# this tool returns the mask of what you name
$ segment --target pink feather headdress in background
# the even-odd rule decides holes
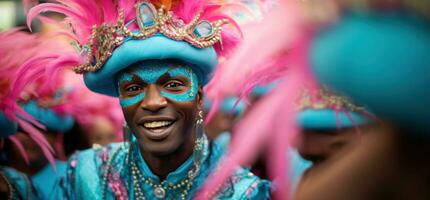
[[[48,33],[39,47],[37,52],[17,69],[15,74],[16,78],[13,81],[10,87],[10,91],[5,98],[7,102],[10,102],[11,107],[21,110],[20,104],[24,104],[29,101],[36,101],[39,107],[50,109],[60,116],[71,116],[84,130],[88,130],[94,121],[90,120],[102,115],[112,124],[119,139],[122,134],[123,116],[117,99],[91,92],[85,86],[81,76],[73,73],[74,72],[65,69],[77,63],[79,58],[71,56],[75,50],[68,44],[68,40],[55,33]],[[35,123],[28,124],[28,128],[34,130],[39,123],[23,111],[26,120],[30,119]],[[50,67],[52,66],[62,66],[60,67]],[[44,19],[45,23],[48,20]]]
[[[49,161],[54,165],[53,149],[39,130],[45,128],[43,124],[41,124],[30,115],[23,110],[16,102],[24,98],[23,93],[33,93],[29,88],[22,87],[20,90],[13,90],[12,85],[16,82],[19,77],[19,67],[38,53],[45,50],[45,38],[37,34],[32,34],[22,31],[18,28],[16,28],[0,33],[0,55],[3,55],[0,59],[0,85],[2,92],[0,95],[0,109],[8,119],[19,125],[41,148],[44,154]],[[29,162],[26,152],[23,146],[15,136],[11,134],[8,138],[17,146],[26,162]]]

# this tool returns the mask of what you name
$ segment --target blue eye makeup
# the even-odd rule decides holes
[[[165,97],[173,100],[182,102],[185,101],[190,101],[194,100],[198,90],[198,83],[196,74],[192,72],[190,68],[186,67],[180,67],[169,70],[168,72],[171,78],[172,77],[177,77],[181,76],[185,77],[190,80],[191,86],[190,84],[190,89],[189,89],[185,92],[177,94],[171,93],[164,91],[161,92],[161,95]]]
[[[189,67],[185,66],[180,66],[173,68],[169,66],[164,65],[160,65],[161,63],[157,64],[159,65],[155,65],[140,67],[136,68],[130,72],[126,72],[121,74],[118,78],[118,86],[125,82],[129,82],[133,80],[133,76],[137,76],[143,81],[148,84],[153,84],[157,82],[164,74],[169,74],[170,78],[181,77],[185,77],[190,81],[190,85],[189,89],[183,92],[179,93],[173,93],[166,91],[161,91],[161,95],[172,100],[181,102],[194,100],[197,95],[198,89],[198,79],[196,74]],[[123,97],[120,92],[120,103],[122,107],[127,107],[137,103],[141,101],[145,98],[145,92],[142,92],[137,95],[132,97]]]

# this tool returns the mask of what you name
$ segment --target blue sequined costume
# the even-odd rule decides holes
[[[163,189],[164,194],[163,199],[191,199],[203,184],[206,178],[215,168],[223,152],[220,146],[215,142],[207,142],[203,147],[205,152],[200,160],[200,166],[198,171],[193,179],[189,179],[190,170],[195,167],[194,163],[196,152],[178,168],[169,174],[164,181],[160,182],[159,178],[153,174],[143,158],[138,147],[138,143],[135,139],[130,143],[115,143],[103,148],[95,148],[77,153],[70,159],[65,184],[66,199],[157,199],[156,188],[154,184],[161,184]],[[269,182],[265,180],[261,180],[250,172],[239,167],[223,186],[218,189],[214,196],[218,199],[268,199],[270,190]],[[132,169],[133,165],[137,167],[143,177],[139,176],[135,179],[136,174]],[[142,196],[136,195],[140,192]],[[190,185],[189,189],[185,188]],[[150,180],[146,182],[143,180]]]

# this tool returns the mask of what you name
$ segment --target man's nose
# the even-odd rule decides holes
[[[166,107],[167,106],[167,102],[166,98],[162,96],[160,91],[155,84],[149,84],[147,88],[145,97],[141,103],[141,108],[152,112],[156,112]]]

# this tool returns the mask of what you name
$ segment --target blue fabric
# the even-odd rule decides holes
[[[86,73],[83,77],[88,88],[93,91],[99,93],[117,97],[118,93],[116,88],[115,79],[118,72],[139,61],[150,60],[177,59],[189,64],[203,85],[207,83],[210,74],[217,64],[217,56],[213,47],[203,48],[197,48],[184,41],[176,41],[159,34],[157,34],[149,38],[141,40],[128,39],[120,46],[115,49],[112,55],[101,69],[94,73]]]
[[[241,101],[234,107],[236,103],[238,100],[238,98],[234,97],[226,97],[220,104],[219,111],[226,113],[230,113],[238,115],[239,114],[243,113],[246,108],[245,102]],[[210,110],[213,104],[209,99],[205,98],[204,101],[204,109],[206,110]]]
[[[131,146],[127,143],[117,143],[101,149],[91,149],[76,154],[70,159],[65,182],[66,199],[102,199],[102,194],[106,194],[107,199],[115,199],[115,193],[110,185],[116,184],[121,186],[127,195],[129,199],[135,199],[134,192],[136,184],[132,184],[132,180],[130,167],[126,160],[129,155],[138,156],[131,162],[135,162],[143,175],[157,183],[161,183],[159,179],[150,169],[141,155],[138,146],[137,141],[133,141]],[[270,187],[268,182],[260,179],[247,170],[238,168],[232,177],[230,177],[223,188],[216,194],[219,199],[268,199]],[[209,152],[201,158],[200,171],[194,179],[192,187],[188,194],[187,199],[191,199],[196,192],[203,184],[206,178],[214,169],[223,152],[217,143],[210,143],[202,148]],[[189,159],[182,164],[179,168],[169,174],[166,178],[165,187],[170,183],[176,184],[187,177],[190,169],[193,166],[194,154]],[[141,183],[143,192],[146,199],[156,199],[153,192],[153,188],[147,184]],[[175,199],[180,198],[181,190],[175,189],[167,189],[166,199]],[[106,169],[110,169],[109,173],[114,181],[103,188],[103,175]],[[128,153],[131,147],[131,154]]]
[[[422,132],[426,134],[430,133],[430,89],[430,23],[413,15],[402,12],[390,11],[392,12],[366,13],[348,13],[343,16],[338,23],[320,32],[313,42],[310,53],[311,64],[316,75],[319,80],[333,89],[350,97],[356,102],[366,106],[373,113],[382,118],[393,122],[397,125],[408,127],[410,132]]]
[[[328,129],[345,128],[352,127],[355,125],[361,125],[369,123],[369,119],[362,115],[355,112],[348,112],[350,119],[346,113],[338,111],[331,109],[306,109],[298,113],[297,120],[298,124],[304,129]],[[339,125],[337,124],[337,120],[339,121]],[[338,119],[337,117],[338,114]]]
[[[73,126],[75,122],[74,118],[70,115],[66,115],[62,116],[56,113],[51,109],[47,108],[43,108],[39,107],[36,101],[31,101],[29,102],[23,106],[23,108],[27,113],[31,115],[41,123],[46,126],[48,130],[56,131],[60,133],[63,133],[69,131]]]
[[[6,177],[8,182],[11,184],[15,191],[14,191],[12,199],[14,200],[23,199],[36,199],[34,200],[40,199],[44,199],[39,197],[37,193],[34,189],[32,184],[27,175],[23,174],[24,173],[19,172],[12,168],[1,166],[0,167],[0,173],[1,173]]]
[[[59,199],[63,196],[61,187],[60,186],[61,177],[64,177],[66,173],[67,163],[62,161],[56,160],[57,173],[55,171],[51,164],[47,164],[44,168],[31,177],[34,187],[41,198],[47,200],[54,200]]]
[[[17,131],[17,127],[18,129],[17,123],[13,122],[5,116],[3,112],[0,112],[0,137],[4,137],[5,138],[15,134]]]

